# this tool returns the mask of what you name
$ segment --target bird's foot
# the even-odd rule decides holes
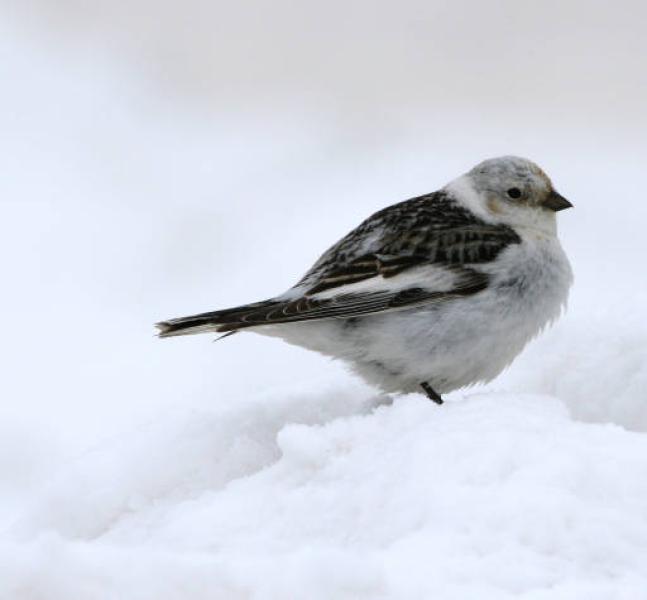
[[[429,399],[440,405],[444,403],[440,395],[426,382],[423,382],[420,384]]]

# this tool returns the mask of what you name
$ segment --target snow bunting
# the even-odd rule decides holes
[[[523,158],[508,156],[485,161],[438,191],[401,202],[377,212],[325,252],[297,284],[282,295],[248,305],[159,322],[160,337],[209,332],[233,333],[244,330],[279,337],[286,341],[347,362],[363,379],[387,392],[423,391],[439,404],[442,393],[495,378],[520,352],[528,342],[563,311],[572,279],[571,267],[557,237],[556,212],[573,206],[555,190],[549,178],[537,165]]]

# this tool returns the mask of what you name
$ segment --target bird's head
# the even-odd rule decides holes
[[[541,229],[555,229],[555,213],[573,205],[557,192],[548,176],[535,163],[523,158],[512,156],[504,156],[483,161],[466,174],[451,184],[459,197],[464,198],[471,208],[490,220],[517,226],[537,227]]]

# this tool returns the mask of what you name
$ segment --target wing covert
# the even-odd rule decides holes
[[[338,287],[341,293],[345,286],[378,277],[387,279],[415,267],[426,265],[451,268],[467,268],[492,261],[510,244],[520,243],[520,238],[511,227],[484,221],[459,204],[444,190],[398,203],[374,214],[327,251],[297,285],[307,296]]]

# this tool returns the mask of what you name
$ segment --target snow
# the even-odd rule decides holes
[[[417,395],[359,403],[352,395],[329,389],[324,393],[273,397],[221,412],[203,412],[150,425],[129,436],[96,449],[64,468],[12,529],[15,541],[3,545],[1,565],[12,565],[0,586],[7,598],[35,588],[62,597],[115,598],[293,597],[296,590],[307,590],[308,598],[410,598],[425,597],[464,598],[477,594],[495,598],[644,598],[646,581],[647,497],[647,438],[610,424],[586,424],[572,420],[563,404],[553,397],[528,394],[469,394],[439,407]]]
[[[573,121],[522,103],[482,118],[482,106],[438,104],[432,110],[378,108],[390,117],[368,129],[351,105],[323,108],[315,103],[216,107],[185,99],[170,99],[115,55],[84,42],[61,48],[11,15],[0,35],[0,69],[12,83],[0,96],[0,158],[7,175],[0,178],[3,341],[0,350],[0,599],[6,600],[374,599],[645,600],[647,593],[647,297],[644,179],[646,125],[641,104],[605,108],[576,94],[564,100]],[[488,386],[457,391],[440,407],[420,396],[379,396],[335,363],[269,338],[241,334],[214,344],[208,336],[162,341],[152,337],[152,323],[162,318],[265,298],[291,285],[329,244],[375,209],[440,186],[485,157],[513,152],[538,160],[576,209],[559,214],[560,233],[577,277],[566,316],[529,346],[509,370]],[[627,89],[643,78],[638,69],[624,81]]]

